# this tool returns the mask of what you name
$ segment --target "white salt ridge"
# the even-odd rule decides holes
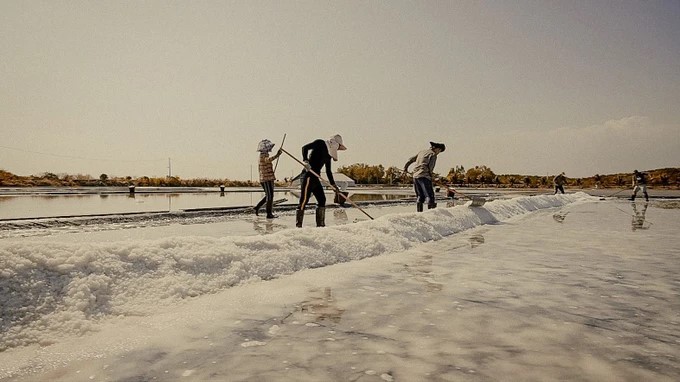
[[[545,195],[487,202],[482,209],[463,206],[433,209],[422,213],[402,213],[383,216],[374,220],[320,229],[312,227],[285,230],[262,236],[232,236],[219,238],[195,236],[121,242],[47,243],[6,240],[0,244],[0,350],[36,343],[47,344],[54,342],[58,336],[84,333],[95,329],[99,320],[117,316],[148,315],[163,305],[173,304],[183,299],[217,292],[238,284],[275,278],[309,268],[314,268],[407,250],[422,243],[442,238],[481,225],[506,221],[540,209],[560,207],[570,203],[596,200],[585,193],[558,195]]]

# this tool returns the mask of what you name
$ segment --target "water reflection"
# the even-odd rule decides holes
[[[348,217],[346,211],[343,209],[336,209],[334,210],[333,211],[333,216],[335,220],[334,222],[336,226],[337,225],[347,224],[348,222]]]
[[[485,242],[485,239],[483,235],[479,234],[476,234],[469,237],[469,241],[471,248],[475,248],[479,246]]]
[[[650,228],[649,224],[645,227],[645,217],[648,206],[648,203],[645,202],[639,210],[636,203],[632,203],[633,213],[632,218],[631,227],[633,231],[640,230],[645,230]]]
[[[409,266],[408,264],[404,264],[406,272],[415,280],[423,284],[427,292],[440,292],[443,288],[443,284],[439,283],[435,281],[435,276],[433,273],[433,255],[425,255],[418,258],[413,266]]]
[[[356,202],[361,201],[372,201],[393,200],[400,200],[406,198],[402,195],[382,194],[353,194],[348,196],[352,201]]]
[[[172,212],[193,209],[222,208],[227,207],[250,206],[265,195],[262,189],[258,189],[220,192],[152,192],[138,188],[132,194],[126,190],[122,192],[111,189],[102,188],[88,193],[61,193],[43,194],[27,192],[18,196],[0,195],[0,219],[42,218],[60,216],[74,216],[108,214],[150,212]],[[397,200],[404,197],[399,195],[365,194],[354,194],[351,198],[361,201]],[[281,190],[274,193],[275,200],[285,201],[291,198],[289,194],[295,196],[293,192],[286,190]],[[338,215],[336,220],[341,221],[346,217]]]
[[[172,193],[170,194],[166,194],[166,195],[168,202],[168,212],[174,211],[172,209],[172,200],[174,199],[178,199],[180,196],[181,195],[176,193]]]
[[[299,307],[301,312],[315,316],[316,320],[321,321],[328,320],[334,323],[339,323],[345,310],[339,307],[332,296],[331,289],[330,287],[325,287],[321,297],[313,297],[308,301],[302,302]]]
[[[263,219],[255,218],[253,221],[253,230],[261,234],[268,234],[272,233],[277,229],[282,229],[287,227],[284,225],[275,223],[275,219]]]
[[[553,219],[557,222],[562,224],[566,217],[569,212],[564,212],[560,211],[554,214],[553,215]]]

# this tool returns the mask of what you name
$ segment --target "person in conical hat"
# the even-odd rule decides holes
[[[301,186],[301,193],[299,203],[296,212],[296,227],[302,227],[305,208],[309,200],[310,196],[314,195],[317,203],[316,216],[316,223],[317,227],[321,227],[325,226],[325,207],[326,199],[323,186],[320,181],[310,170],[314,171],[317,174],[321,174],[321,169],[325,167],[327,179],[330,184],[337,189],[333,175],[331,165],[332,161],[338,161],[338,152],[347,149],[340,134],[335,134],[327,140],[318,139],[302,147],[302,155],[305,167],[300,176]]]
[[[413,173],[414,187],[417,198],[417,211],[422,212],[426,198],[428,202],[428,209],[436,208],[436,205],[433,184],[434,177],[433,173],[438,154],[446,150],[446,146],[442,143],[430,142],[430,148],[423,150],[408,160],[403,169],[404,173],[408,173],[408,168],[412,163],[416,162]]]
[[[280,149],[274,156],[270,157],[269,154],[275,145],[269,139],[264,139],[258,143],[257,150],[259,153],[259,166],[258,164],[260,182],[265,192],[265,196],[257,204],[254,208],[255,215],[259,215],[259,210],[266,202],[266,219],[272,219],[278,216],[273,215],[273,211],[274,183],[276,179],[273,168],[272,162],[281,155],[282,151]]]

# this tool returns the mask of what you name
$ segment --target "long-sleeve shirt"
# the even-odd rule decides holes
[[[322,167],[326,167],[326,173],[328,180],[331,185],[335,185],[331,167],[331,161],[332,157],[330,155],[325,140],[318,139],[302,147],[302,154],[303,160],[308,161],[312,170],[318,174],[320,174]],[[311,154],[309,153],[311,149]]]
[[[633,186],[644,185],[646,185],[647,181],[646,182],[646,177],[644,173],[639,172],[635,174],[634,173],[632,178]]]
[[[258,166],[260,178],[260,182],[275,181],[276,179],[273,168],[272,163],[276,158],[278,158],[281,153],[280,152],[275,155],[271,157],[266,153],[260,153],[259,158],[259,166]]]
[[[566,183],[566,179],[565,176],[561,175],[558,175],[554,177],[553,182],[555,186],[562,186]]]
[[[434,168],[436,164],[437,155],[431,148],[419,152],[416,156],[411,157],[405,165],[404,168],[406,171],[410,164],[415,162],[416,164],[413,171],[413,178],[426,178],[432,180]]]

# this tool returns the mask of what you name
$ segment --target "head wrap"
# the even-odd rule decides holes
[[[262,153],[269,153],[273,148],[275,144],[270,141],[271,140],[265,139],[258,143],[257,150],[255,151],[258,151]]]
[[[344,146],[342,137],[338,134],[332,136],[329,140],[325,141],[330,155],[334,161],[338,161],[338,155],[337,150],[347,150],[346,146]]]

